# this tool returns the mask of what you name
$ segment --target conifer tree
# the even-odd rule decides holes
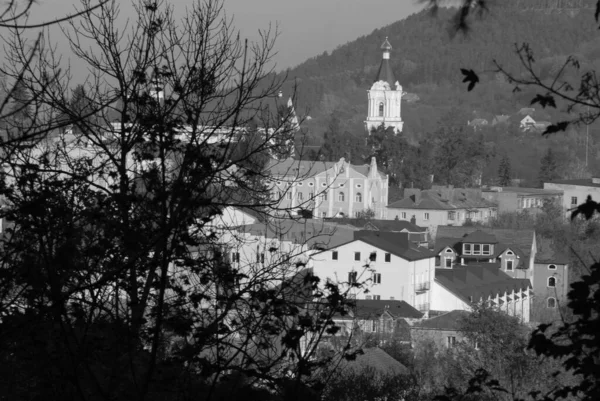
[[[509,186],[511,182],[511,166],[509,157],[505,154],[501,159],[498,171],[498,180],[500,186]]]
[[[541,164],[539,173],[538,178],[540,186],[543,186],[543,182],[548,182],[553,180],[559,178],[559,168],[557,159],[551,148],[548,148],[547,152],[541,160]]]

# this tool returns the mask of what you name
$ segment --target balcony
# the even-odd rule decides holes
[[[420,311],[421,312],[425,312],[429,311],[429,303],[424,303],[416,305],[416,309]]]
[[[415,285],[415,292],[418,293],[422,293],[428,291],[430,288],[430,284],[429,282],[425,282],[423,283],[419,283]]]

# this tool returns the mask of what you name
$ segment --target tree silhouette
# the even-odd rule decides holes
[[[557,159],[551,148],[549,148],[541,160],[541,164],[538,176],[539,184],[542,188],[544,182],[550,182],[555,179],[559,178],[559,167]]]
[[[501,160],[499,165],[498,172],[498,182],[500,186],[507,186],[511,185],[511,166],[509,157],[506,155],[504,155]]]

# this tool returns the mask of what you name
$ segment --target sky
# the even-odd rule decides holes
[[[384,26],[404,18],[422,8],[416,0],[224,0],[224,9],[228,16],[233,17],[235,27],[240,30],[243,37],[255,40],[259,29],[266,29],[271,25],[278,28],[279,34],[275,49],[277,53],[274,59],[277,70],[295,66],[307,59],[328,51]],[[80,3],[76,0],[38,0],[30,20],[36,22],[50,18],[55,18],[73,11],[73,5]],[[180,12],[191,5],[194,0],[169,0],[171,4]],[[123,7],[126,14],[129,8]],[[58,34],[53,37],[58,40]]]

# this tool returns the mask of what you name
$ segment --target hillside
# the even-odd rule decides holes
[[[436,17],[425,10],[339,47],[330,54],[324,53],[284,72],[288,77],[287,91],[293,82],[298,84],[298,110],[306,110],[312,119],[309,125],[313,133],[320,136],[330,114],[335,110],[348,130],[361,131],[366,109],[366,91],[371,85],[381,58],[380,46],[386,35],[394,47],[391,62],[397,78],[407,92],[417,94],[421,100],[417,103],[404,105],[403,114],[407,129],[418,136],[433,129],[442,111],[456,105],[466,110],[495,114],[510,113],[514,110],[528,105],[531,97],[527,92],[513,95],[511,86],[503,82],[494,71],[493,61],[496,60],[511,71],[519,72],[521,68],[515,53],[515,44],[529,42],[534,50],[540,69],[545,76],[550,76],[569,53],[577,55],[584,69],[600,67],[600,49],[597,45],[598,33],[593,18],[593,12],[581,12],[582,7],[591,5],[590,1],[578,0],[515,0],[495,9],[481,20],[474,20],[469,35],[459,34],[452,36],[449,28],[453,10],[440,9]],[[464,67],[472,68],[481,73],[483,84],[470,94],[465,91],[460,70]]]

